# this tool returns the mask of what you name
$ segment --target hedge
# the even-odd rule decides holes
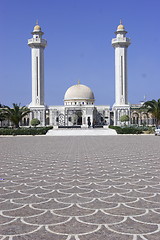
[[[125,127],[113,126],[109,126],[109,128],[114,129],[116,130],[117,134],[142,134],[143,132],[143,130],[138,128],[132,127]]]
[[[44,135],[46,134],[48,130],[54,128],[51,126],[47,127],[43,127],[35,128],[20,128],[16,129],[6,128],[0,128],[0,135],[14,135],[12,136],[21,135]]]

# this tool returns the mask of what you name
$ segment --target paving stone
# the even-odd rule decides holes
[[[26,217],[36,215],[38,215],[44,212],[44,211],[39,210],[31,208],[30,206],[26,205],[22,206],[21,208],[13,210],[4,211],[2,212],[4,216],[15,217]]]
[[[90,202],[94,199],[91,198],[78,196],[78,194],[71,194],[73,195],[68,197],[62,198],[58,198],[57,201],[64,203],[75,203],[73,204],[78,203],[85,203]]]
[[[1,194],[0,198],[3,199],[13,199],[17,198],[28,197],[29,195],[30,194],[26,195],[28,194],[23,194],[17,191],[15,191],[12,193],[13,192],[6,194]]]
[[[1,215],[0,216],[0,224],[3,224],[8,223],[16,219],[14,218],[8,217]]]
[[[87,223],[100,224],[108,224],[117,223],[121,222],[124,218],[119,216],[115,216],[105,213],[104,211],[98,210],[97,212],[91,215],[87,216],[79,217],[79,221],[80,220]]]
[[[67,240],[67,236],[60,235],[52,233],[51,232],[46,230],[44,227],[40,227],[40,228],[37,229],[39,230],[32,232],[32,233],[19,236],[17,236],[13,237],[13,240],[54,240],[52,239],[57,240]]]
[[[128,206],[137,208],[142,209],[155,209],[160,208],[160,203],[150,201],[142,199],[139,199],[139,200],[133,203],[127,203],[126,205]]]
[[[8,223],[9,224],[1,225],[1,232],[0,234],[4,236],[7,235],[5,236],[12,235],[16,235],[20,234],[27,233],[34,231],[37,229],[37,225],[36,227],[34,226],[30,226],[23,223],[20,219],[17,219],[13,221]]]
[[[39,203],[45,202],[49,200],[49,198],[41,198],[37,196],[32,194],[31,196],[24,198],[13,199],[12,202],[15,203],[24,204]]]
[[[38,194],[37,196],[40,198],[66,198],[71,196],[73,194],[63,193],[62,193],[56,190],[53,191],[49,193]]]
[[[148,199],[148,197],[154,197],[154,193],[148,193],[140,191],[134,190],[132,190],[128,193],[120,193],[121,196],[128,197],[132,197],[130,198],[134,197]]]
[[[106,202],[119,203],[121,203],[134,202],[138,199],[134,197],[119,196],[121,195],[115,194],[115,195],[111,197],[107,197],[99,198],[102,200]]]
[[[23,205],[24,204],[20,204],[16,203],[18,204],[11,202],[10,200],[6,200],[1,202],[0,203],[0,210],[2,211],[3,210],[7,210],[18,209],[22,207]]]
[[[115,231],[122,233],[138,234],[151,233],[157,230],[158,228],[158,226],[153,224],[146,224],[138,221],[138,222],[130,218],[127,218],[125,222],[119,223],[115,225],[110,226],[110,228],[114,230]]]
[[[66,222],[66,223],[59,224],[55,226],[49,226],[49,229],[54,232],[62,234],[79,234],[95,231],[97,228],[97,226],[89,224],[83,223],[79,221],[75,218],[71,219],[71,220]]]
[[[144,235],[147,240],[159,240],[160,239],[159,235],[160,237],[160,234],[158,230],[157,232],[152,234]]]
[[[160,224],[160,214],[159,214],[154,211],[149,210],[145,215],[139,216],[134,217],[134,219],[138,220],[139,221],[144,223],[148,223],[153,224],[151,223],[156,224]]]
[[[114,194],[111,193],[104,193],[100,192],[97,190],[92,190],[92,191],[88,193],[85,193],[77,194],[82,197],[97,198],[111,197],[115,194],[113,193]]]
[[[103,239],[112,240],[133,240],[133,236],[125,234],[125,235],[120,234],[110,230],[111,229],[108,229],[103,226],[99,229],[99,230],[92,233],[81,236],[79,236],[79,239],[82,240],[105,240]]]
[[[21,193],[28,194],[37,194],[48,193],[52,192],[52,190],[48,190],[43,188],[39,186],[37,186],[37,187],[29,189],[30,190],[26,189],[28,190],[25,189],[20,191]]]
[[[48,201],[42,203],[32,204],[32,206],[36,209],[40,209],[44,210],[49,209],[51,210],[56,209],[61,209],[66,208],[72,205],[67,203],[62,203],[57,201],[53,199],[49,199]]]
[[[138,209],[133,207],[129,207],[124,204],[123,204],[119,205],[120,206],[114,208],[108,209],[106,211],[106,209],[103,211],[112,215],[121,216],[131,216],[142,215],[146,213],[146,210],[144,209]]]
[[[53,212],[59,215],[64,216],[85,216],[90,215],[95,213],[95,210],[87,209],[81,208],[83,207],[78,206],[78,204],[74,205],[76,204],[72,205],[71,206],[71,207],[65,209],[53,210]]]
[[[102,200],[98,199],[95,199],[90,202],[88,203],[79,204],[81,207],[89,209],[101,209],[114,208],[118,206],[118,204],[116,203],[112,203],[106,202]]]
[[[51,211],[47,211],[47,212],[37,215],[39,216],[35,216],[24,218],[24,220],[25,222],[30,224],[33,225],[51,225],[61,223],[69,220],[69,217],[59,216],[55,214],[54,215]]]
[[[2,188],[1,186],[0,191],[0,196],[6,194],[15,192],[15,189],[11,190],[7,190],[6,188]]]

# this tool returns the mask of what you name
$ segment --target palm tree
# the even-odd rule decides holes
[[[155,118],[156,122],[156,126],[158,126],[160,123],[160,99],[157,100],[157,101],[153,99],[154,100],[148,101],[147,101],[143,104],[143,108],[144,107],[146,108],[148,113],[151,113],[154,118]]]
[[[14,103],[13,104],[13,108],[8,107],[10,106],[4,106],[6,107],[2,109],[3,112],[5,116],[5,118],[9,120],[14,124],[15,128],[18,128],[19,127],[19,123],[22,119],[25,116],[30,112],[29,108],[28,108],[25,106],[20,107],[20,103],[19,105]]]

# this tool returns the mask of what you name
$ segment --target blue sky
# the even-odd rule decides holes
[[[111,44],[111,39],[115,37],[114,33],[121,18],[125,27],[128,32],[127,37],[131,38],[131,44],[128,50],[128,94],[130,103],[139,103],[146,94],[147,100],[160,98],[160,4],[160,0],[52,0],[0,0],[0,27],[1,31],[0,44],[1,48],[0,61],[0,103],[10,105],[14,102],[26,105],[31,102],[31,54],[30,49],[27,45],[27,40],[32,37],[31,32],[38,18],[39,24],[45,33],[43,37],[48,40],[48,45],[45,50],[45,103],[48,105],[62,105],[65,92],[69,86],[76,84],[79,79],[82,84],[88,85],[93,90],[96,100],[96,105],[112,105],[114,102],[114,50]]]

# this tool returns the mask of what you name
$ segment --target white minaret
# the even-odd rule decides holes
[[[129,104],[128,103],[128,88],[127,69],[127,49],[130,44],[130,40],[125,36],[127,32],[126,32],[124,27],[120,21],[120,25],[118,27],[116,33],[115,31],[116,37],[117,38],[112,39],[112,45],[115,49],[115,104],[113,105],[118,106]]]
[[[32,38],[28,40],[28,44],[31,49],[32,69],[32,101],[29,107],[44,107],[44,50],[47,44],[47,41],[41,38],[44,33],[41,31],[41,27],[37,23],[32,33],[33,37]]]
[[[115,32],[116,36],[116,38],[112,39],[112,45],[115,49],[115,102],[113,106],[114,114],[114,125],[121,125],[121,121],[120,120],[121,116],[125,115],[129,115],[130,117],[130,107],[128,103],[128,86],[127,67],[127,49],[130,44],[130,39],[127,38],[126,35],[127,32],[122,24],[120,20],[120,24],[117,28],[117,31]]]

